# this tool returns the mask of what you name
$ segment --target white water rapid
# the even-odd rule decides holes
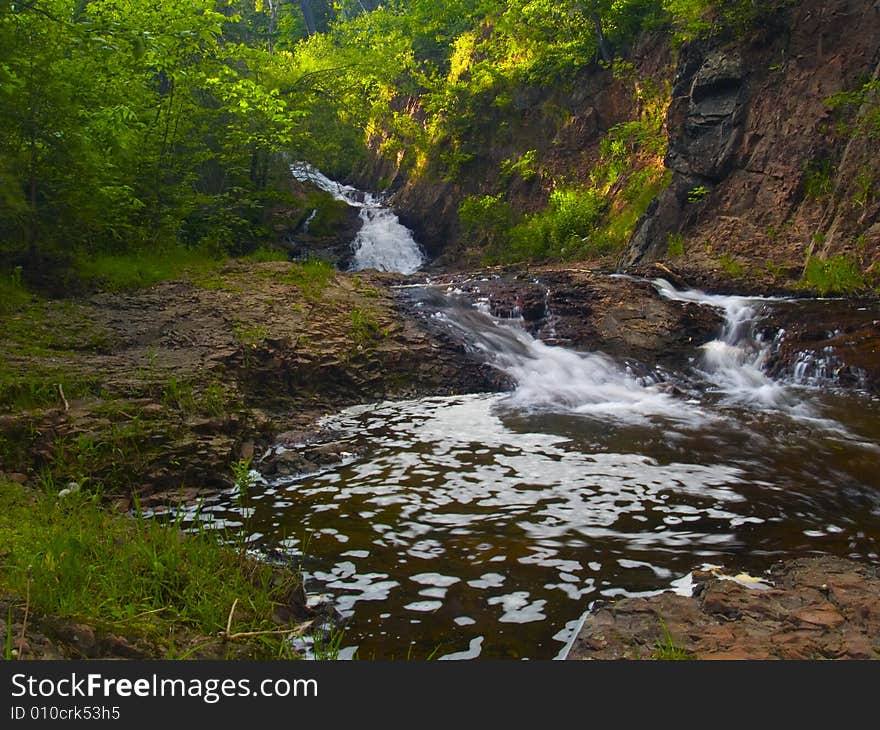
[[[770,407],[791,407],[796,404],[786,384],[772,379],[764,371],[774,343],[763,341],[754,333],[758,309],[766,303],[783,301],[777,298],[710,294],[697,290],[678,290],[665,279],[656,279],[653,283],[661,295],[670,300],[712,306],[724,313],[724,327],[719,337],[702,346],[703,354],[702,373],[728,403],[755,404]]]
[[[649,378],[639,378],[602,353],[583,353],[561,347],[547,345],[521,328],[516,320],[507,321],[495,319],[483,311],[465,306],[451,306],[432,315],[453,328],[475,349],[483,353],[491,363],[511,377],[517,386],[504,403],[513,408],[541,411],[562,412],[609,419],[624,423],[642,423],[657,416],[696,425],[704,418],[703,412],[691,402],[671,397],[663,384]]]
[[[354,255],[352,270],[372,269],[410,274],[419,270],[424,262],[424,256],[411,231],[401,224],[395,213],[385,205],[382,198],[332,180],[308,163],[296,162],[290,166],[292,177],[301,182],[308,182],[329,193],[339,200],[359,209],[362,226],[352,244]]]

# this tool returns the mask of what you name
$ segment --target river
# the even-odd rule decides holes
[[[550,346],[527,333],[520,320],[493,318],[484,302],[428,280],[399,294],[515,382],[513,392],[366,404],[328,417],[321,425],[349,453],[342,463],[319,473],[268,480],[255,473],[246,510],[232,493],[209,499],[186,516],[216,527],[245,531],[252,548],[300,563],[313,601],[328,601],[345,620],[342,656],[370,659],[562,658],[585,610],[594,602],[670,589],[688,592],[690,571],[708,566],[760,573],[777,559],[823,553],[877,561],[880,536],[880,403],[866,392],[839,388],[824,364],[805,357],[790,373],[771,377],[765,367],[780,338],[762,336],[766,319],[777,308],[802,306],[793,300],[724,296],[678,290],[663,279],[652,282],[663,298],[716,308],[725,321],[716,338],[694,348],[689,365],[674,373],[630,365],[603,355]],[[416,272],[424,259],[412,236],[378,200],[341,187],[337,194],[370,210],[355,245],[355,267]]]

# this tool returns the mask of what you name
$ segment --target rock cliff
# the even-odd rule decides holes
[[[623,258],[624,264],[669,259],[669,237],[682,235],[686,261],[677,262],[685,269],[728,268],[732,274],[742,269],[769,266],[769,274],[804,266],[808,255],[858,254],[865,269],[880,257],[880,159],[875,153],[877,140],[862,122],[876,107],[876,99],[864,98],[861,103],[836,105],[828,101],[842,92],[854,92],[880,73],[880,3],[849,0],[800,2],[742,41],[724,43],[696,42],[683,47],[677,66],[668,118],[669,147],[665,165],[673,171],[670,185],[650,207]]]

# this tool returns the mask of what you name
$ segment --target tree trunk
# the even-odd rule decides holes
[[[305,24],[308,37],[317,33],[317,29],[313,9],[311,4],[311,0],[299,0],[299,4],[302,12]]]
[[[594,26],[596,34],[598,50],[601,61],[610,62],[612,57],[608,45],[602,26],[601,19],[594,3],[591,6],[591,16]]]

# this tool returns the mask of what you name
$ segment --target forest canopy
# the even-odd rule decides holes
[[[672,28],[676,42],[701,34],[731,32],[781,3],[738,0],[390,0],[381,4],[375,0],[155,0],[0,0],[0,248],[14,258],[48,252],[80,254],[180,247],[236,255],[252,250],[271,237],[270,213],[289,198],[287,162],[305,158],[334,175],[345,176],[370,153],[396,158],[411,172],[433,160],[451,177],[468,156],[467,133],[486,110],[505,106],[515,86],[565,84],[584,66],[609,62],[646,29]]]

